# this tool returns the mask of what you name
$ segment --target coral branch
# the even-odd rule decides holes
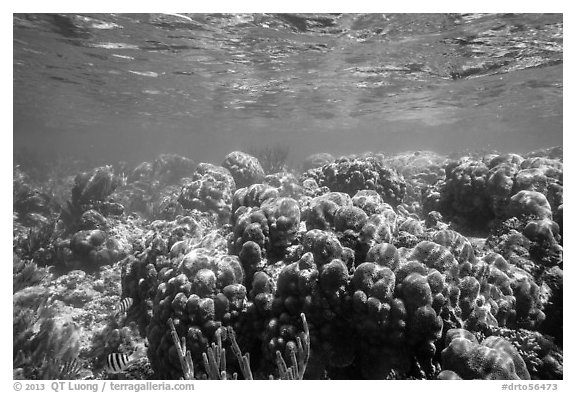
[[[302,318],[304,331],[301,335],[301,337],[297,337],[297,349],[291,349],[289,355],[292,363],[289,368],[281,355],[280,351],[276,351],[276,361],[279,372],[280,379],[287,380],[293,380],[297,379],[302,380],[309,360],[310,352],[310,341],[309,328],[304,313],[300,313]]]
[[[249,353],[242,355],[241,351],[238,344],[236,340],[236,336],[233,328],[229,327],[228,330],[228,334],[232,343],[232,348],[233,352],[237,359],[241,369],[241,371],[245,380],[253,380],[253,377],[250,365],[250,360]]]
[[[226,352],[222,345],[221,329],[216,330],[216,343],[213,343],[202,356],[205,370],[211,380],[227,380],[226,365]],[[237,374],[233,373],[232,379],[237,379]]]
[[[290,146],[279,143],[277,145],[271,146],[258,147],[254,146],[249,149],[249,153],[257,158],[265,172],[269,174],[272,173],[279,172],[286,169],[287,165],[287,159],[290,152]]]
[[[180,361],[182,369],[184,373],[184,379],[189,380],[194,380],[194,367],[190,351],[186,351],[186,342],[185,338],[182,338],[181,343],[176,330],[174,324],[171,318],[167,321],[170,326],[172,338],[176,347]]]

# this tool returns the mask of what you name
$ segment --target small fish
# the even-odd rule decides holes
[[[130,308],[133,304],[133,298],[129,297],[125,297],[127,298],[122,299],[119,304],[116,311],[117,314],[122,314],[127,313]]]
[[[130,354],[120,353],[112,353],[107,356],[105,370],[109,373],[118,373],[122,372],[130,367],[133,363],[146,356],[146,346],[139,346],[136,351]]]
[[[105,368],[107,372],[112,373],[118,373],[123,371],[127,369],[135,359],[126,354],[116,353],[112,353],[107,356],[106,361],[106,366]]]

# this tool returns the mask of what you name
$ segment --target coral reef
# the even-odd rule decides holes
[[[374,190],[382,197],[383,201],[395,206],[402,202],[406,191],[406,184],[403,178],[393,169],[385,165],[382,160],[375,156],[369,156],[364,158],[356,158],[342,157],[319,168],[309,170],[303,174],[303,179],[310,178],[314,179],[320,187],[325,186],[334,192],[343,192],[352,196],[359,190]]]
[[[298,204],[294,199],[286,197],[265,199],[260,207],[247,208],[245,207],[237,209],[235,213],[236,219],[233,228],[233,237],[231,238],[230,249],[232,253],[238,255],[246,242],[253,242],[261,251],[254,251],[263,255],[271,255],[282,256],[295,239],[298,230],[300,225],[300,210]],[[239,214],[241,210],[243,213]]]
[[[178,334],[185,337],[192,342],[189,346],[194,354],[193,358],[206,350],[209,342],[214,341],[216,330],[222,326],[234,326],[239,314],[245,308],[246,288],[242,285],[244,273],[238,257],[219,255],[211,256],[209,250],[202,248],[196,248],[181,258],[179,264],[163,268],[158,275],[158,287],[153,304],[153,315],[148,329],[149,355],[152,366],[157,373],[165,377],[178,377],[180,363],[176,349],[173,344],[167,320],[172,317],[173,323]],[[199,364],[201,359],[197,357],[195,361]]]
[[[41,286],[30,286],[15,293],[13,299],[13,350],[14,369],[20,369],[20,375],[25,379],[40,379],[44,377],[57,375],[43,375],[47,367],[47,362],[62,361],[69,361],[75,359],[78,355],[80,347],[80,339],[78,326],[69,317],[58,312],[58,307],[50,296],[49,291]]]
[[[126,169],[102,166],[78,175],[70,186],[72,197],[60,211],[49,195],[41,196],[43,187],[29,184],[24,174],[15,171],[13,262],[15,376],[30,378],[67,376],[88,378],[243,379],[476,379],[562,379],[563,310],[562,161],[554,149],[547,153],[474,155],[453,161],[430,152],[410,152],[393,156],[372,153],[335,159],[325,156],[311,157],[303,174],[263,171],[256,157],[237,151],[226,156],[221,166],[202,162],[193,169],[191,160],[168,154],[134,169],[127,179],[120,173]],[[104,370],[107,356],[118,353],[131,359],[131,367],[114,374]]]

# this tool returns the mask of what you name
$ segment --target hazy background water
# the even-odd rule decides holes
[[[151,161],[160,153],[176,153],[201,161],[220,162],[229,151],[283,143],[291,146],[291,159],[296,162],[313,152],[349,153],[430,149],[443,153],[469,148],[519,152],[562,144],[563,40],[563,17],[558,14],[321,14],[175,14],[16,14],[13,18],[14,48],[14,160],[48,161],[57,157],[79,157],[95,163],[126,161],[134,165],[144,160]]]

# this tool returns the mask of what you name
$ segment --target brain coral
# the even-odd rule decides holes
[[[327,230],[334,228],[334,218],[337,210],[341,207],[350,206],[351,204],[351,199],[349,195],[341,192],[330,192],[323,195],[313,198],[303,215],[305,218],[307,230],[316,229]]]
[[[542,193],[535,191],[522,190],[511,197],[507,212],[510,217],[528,217],[533,216],[538,219],[545,219],[552,220],[552,211],[549,203],[545,196]]]
[[[179,196],[178,200],[184,208],[191,209],[196,209],[202,211],[211,211],[216,213],[222,218],[228,218],[231,212],[232,197],[236,187],[234,180],[227,169],[208,163],[201,163],[197,167],[192,177],[192,180],[184,185]]]
[[[237,210],[241,207],[260,207],[265,200],[272,198],[277,198],[279,195],[278,190],[274,187],[264,184],[253,184],[247,187],[240,188],[234,193],[232,205],[233,219],[237,218]]]
[[[369,248],[376,244],[385,242],[388,243],[392,242],[393,238],[397,231],[397,217],[391,206],[390,209],[385,208],[382,213],[371,215],[361,229],[359,235],[358,240],[360,244],[360,256],[363,256],[367,252]],[[389,207],[386,203],[385,206]]]
[[[222,166],[223,167],[229,170],[238,188],[239,187],[246,187],[252,184],[261,183],[264,179],[265,173],[259,161],[256,157],[240,151],[235,151],[228,154],[223,161]]]
[[[380,158],[369,156],[362,158],[356,158],[344,157],[318,168],[310,170],[303,175],[303,179],[313,177],[319,186],[326,186],[332,191],[344,192],[352,196],[359,190],[374,190],[382,197],[383,201],[395,206],[402,202],[406,191],[406,184],[403,178],[392,168],[386,166]]]
[[[530,380],[531,378],[524,361],[515,347],[510,342],[505,339],[501,337],[495,336],[490,336],[483,340],[482,345],[486,346],[490,348],[505,352],[511,357],[514,363],[516,372],[520,379],[525,380]]]
[[[459,263],[462,263],[468,261],[473,262],[475,258],[473,247],[468,239],[459,233],[453,230],[445,229],[447,230],[441,230],[435,233],[432,237],[432,241],[447,248],[455,256]]]
[[[358,207],[365,211],[368,216],[378,213],[382,213],[389,205],[385,206],[384,202],[381,196],[374,190],[359,190],[352,198],[352,202],[354,206]]]
[[[424,264],[430,268],[433,268],[445,274],[455,274],[458,267],[458,263],[450,251],[445,247],[430,241],[422,241],[415,246],[410,255],[409,259],[418,261]]]
[[[293,198],[283,197],[266,199],[259,208],[239,208],[235,213],[236,218],[233,229],[233,235],[231,239],[230,248],[231,252],[238,255],[241,251],[245,242],[251,241],[257,244],[263,256],[283,256],[289,246],[295,241],[300,225],[300,211],[298,203]]]
[[[525,378],[529,379],[525,366],[522,368],[523,361],[508,343],[504,343],[497,340],[486,340],[481,344],[460,336],[452,336],[450,341],[447,340],[447,346],[442,352],[442,366],[443,370],[450,370],[455,372],[463,379],[511,380],[516,380]],[[515,366],[518,365],[519,371]]]

